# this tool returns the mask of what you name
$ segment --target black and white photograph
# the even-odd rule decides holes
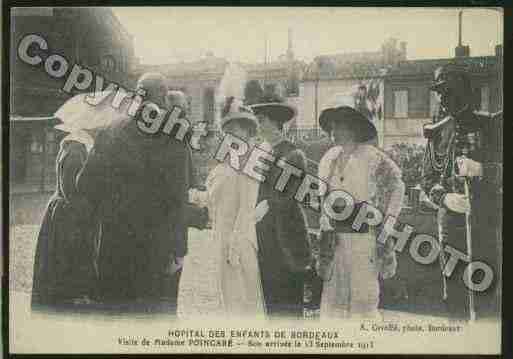
[[[502,328],[503,60],[503,8],[486,7],[286,7],[128,6],[104,7],[7,7],[10,24],[7,109],[5,121],[9,166],[4,165],[8,203],[8,263],[9,352],[19,354],[119,353],[460,354],[501,354]]]

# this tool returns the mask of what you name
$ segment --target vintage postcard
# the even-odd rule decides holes
[[[499,8],[200,7],[10,7],[9,116],[3,124],[9,127],[9,252],[9,351],[13,353],[290,353],[349,354],[497,354],[501,352],[502,257],[503,11]]]

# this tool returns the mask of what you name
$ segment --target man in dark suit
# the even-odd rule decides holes
[[[144,117],[143,105],[133,118],[126,116],[102,131],[96,139],[94,147],[78,179],[77,187],[96,207],[101,219],[100,251],[98,260],[99,280],[99,300],[121,310],[153,310],[164,309],[175,314],[182,259],[187,253],[188,190],[191,182],[190,155],[187,144],[159,130],[151,135],[142,130],[147,123]],[[163,75],[150,73],[142,76],[138,82],[138,88],[146,91],[146,99],[159,106],[162,111],[166,109],[167,88]]]

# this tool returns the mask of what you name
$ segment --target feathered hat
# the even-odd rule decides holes
[[[272,120],[282,124],[286,123],[291,120],[296,116],[297,112],[295,108],[285,103],[283,98],[276,94],[265,94],[260,100],[257,104],[251,105],[251,108],[256,115],[261,114],[265,115]]]
[[[229,123],[233,121],[241,121],[246,124],[251,128],[252,136],[256,135],[258,124],[257,120],[251,108],[243,104],[244,91],[247,75],[243,68],[235,64],[230,64],[226,69],[217,92],[217,101],[221,106],[221,111],[220,128],[222,129]]]
[[[239,121],[249,126],[251,134],[251,136],[255,136],[258,128],[258,123],[256,118],[250,107],[244,106],[241,100],[237,99],[233,96],[227,98],[221,113],[221,128],[223,128],[229,123],[233,121]]]

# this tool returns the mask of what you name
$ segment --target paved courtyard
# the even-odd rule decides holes
[[[178,315],[183,318],[194,316],[204,316],[216,315],[221,313],[215,279],[216,268],[218,259],[216,255],[220,244],[210,239],[209,232],[191,229],[189,239],[189,254],[185,260],[178,301]],[[37,236],[39,225],[28,224],[11,226],[10,249],[10,289],[19,300],[28,306],[32,284],[33,265]],[[387,308],[387,316],[399,317],[431,314],[430,311],[420,310],[421,306],[410,299],[410,304],[417,309],[394,306]],[[319,311],[313,310],[306,313],[309,318],[316,318]],[[410,265],[405,265],[402,271],[411,271]],[[407,313],[412,311],[417,313]]]
[[[189,254],[186,258],[180,286],[178,313],[181,316],[219,314],[219,303],[215,285],[216,255],[220,244],[209,239],[209,232],[191,229],[189,243]],[[32,284],[33,264],[38,230],[40,226],[34,225],[11,226],[10,249],[10,289],[20,294],[20,298],[31,293]]]

